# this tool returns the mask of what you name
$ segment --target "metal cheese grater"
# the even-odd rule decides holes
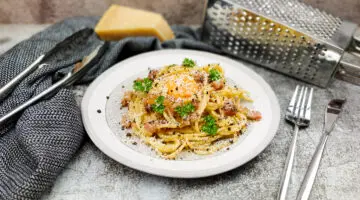
[[[236,57],[264,66],[288,75],[325,88],[333,76],[360,85],[360,30],[357,25],[332,16],[295,0],[286,1],[282,0],[208,0],[205,20],[203,26],[203,40],[220,48],[225,52]]]

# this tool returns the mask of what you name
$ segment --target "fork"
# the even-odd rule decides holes
[[[298,133],[300,127],[305,127],[309,126],[310,122],[311,114],[311,105],[313,93],[313,88],[306,87],[297,85],[290,102],[285,115],[286,120],[294,125],[294,132],[291,144],[289,148],[286,160],[285,166],[280,183],[280,187],[277,198],[279,200],[285,200],[287,191],[289,184],[292,169],[294,161],[294,158]]]

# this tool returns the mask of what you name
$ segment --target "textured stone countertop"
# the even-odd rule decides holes
[[[295,86],[301,82],[263,68],[247,64],[252,69],[261,75],[273,88],[280,102],[282,117],[279,129],[275,137],[267,148],[258,156],[248,163],[229,172],[212,177],[197,179],[179,179],[165,178],[147,174],[131,169],[120,164],[103,154],[91,141],[87,141],[57,179],[53,187],[44,194],[42,200],[78,200],[82,199],[91,200],[129,199],[134,200],[152,199],[156,200],[179,199],[209,199],[235,199],[267,200],[275,199],[279,183],[292,133],[292,126],[283,121],[283,115]],[[336,80],[327,89],[315,88],[315,93],[313,101],[312,123],[309,128],[302,130],[299,135],[294,168],[292,174],[288,199],[295,199],[299,186],[320,138],[325,106],[331,98],[340,97],[346,97],[348,101],[341,116],[328,141],[318,174],[311,195],[311,199],[318,200],[351,200],[360,198],[360,105],[359,101],[360,95],[360,87]],[[9,37],[5,42],[0,42],[0,54],[21,40],[46,27],[46,25],[0,25],[0,38]],[[77,86],[74,90],[79,103],[86,86]]]

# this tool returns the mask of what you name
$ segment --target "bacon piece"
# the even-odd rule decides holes
[[[129,103],[132,97],[133,93],[132,91],[126,91],[124,94],[123,99],[121,101],[122,106],[124,107],[128,106]]]
[[[145,102],[145,108],[146,112],[150,113],[152,111],[151,104],[146,104]]]
[[[225,101],[224,105],[222,109],[223,109],[225,115],[228,116],[232,116],[236,114],[237,110],[236,106],[235,105],[232,101],[228,100],[229,101]]]
[[[251,120],[255,120],[258,121],[262,119],[262,116],[260,112],[259,111],[255,111],[251,110],[247,113],[247,117]]]
[[[156,77],[159,71],[157,70],[150,70],[148,76],[148,77],[150,80],[154,80]]]
[[[213,81],[211,84],[212,87],[216,90],[218,90],[222,89],[225,85],[224,81],[223,80],[219,80],[217,81]]]
[[[205,78],[203,74],[197,71],[196,72],[193,76],[195,81],[201,83],[203,83],[204,79]]]
[[[154,120],[152,121],[151,121],[144,123],[144,127],[146,131],[147,130],[150,133],[154,133],[159,129],[159,125],[167,123],[167,121],[165,120]]]
[[[157,129],[155,125],[155,124],[148,122],[150,123],[145,123],[144,126],[145,130],[146,130],[151,133],[155,133]]]
[[[192,99],[192,101],[191,101],[193,105],[195,108],[195,110],[197,110],[200,104],[200,101],[196,99]]]
[[[125,128],[130,128],[131,126],[131,120],[130,120],[128,115],[124,115],[121,120],[121,125]]]

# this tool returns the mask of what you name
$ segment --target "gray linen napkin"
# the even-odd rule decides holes
[[[81,119],[81,114],[70,89],[62,89],[54,96],[30,107],[17,117],[15,121],[0,128],[0,199],[38,199],[44,190],[50,187],[58,175],[80,147],[85,134]],[[79,30],[86,27],[94,27],[98,19],[94,17],[79,17],[69,19],[54,25],[42,32],[19,44],[4,54],[0,56],[0,88],[32,62],[42,53],[46,52],[57,43]],[[199,33],[190,28],[182,26],[173,26],[177,39],[161,43],[156,38],[146,37],[127,38],[117,42],[112,42],[101,59],[78,84],[88,83],[114,64],[124,59],[137,54],[153,50],[168,48],[177,48],[196,49],[220,53],[216,49],[199,41]],[[78,61],[91,52],[99,42],[98,38],[93,34],[87,40],[86,45],[81,45],[74,51],[72,56],[60,61],[51,58],[45,61],[50,65],[35,72],[22,81],[6,99],[0,101],[0,116],[47,88]]]

